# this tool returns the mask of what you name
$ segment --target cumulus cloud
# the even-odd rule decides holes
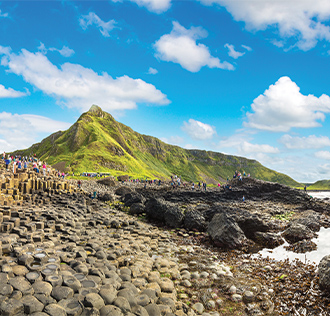
[[[270,86],[264,93],[256,98],[251,106],[253,113],[247,113],[247,122],[244,123],[245,126],[257,129],[278,132],[286,132],[293,128],[307,128],[321,126],[320,121],[324,121],[326,113],[330,113],[330,99],[328,95],[323,94],[319,98],[312,95],[304,95],[300,93],[300,88],[288,77],[281,77],[275,84]]]
[[[315,157],[318,158],[328,160],[330,160],[330,152],[328,151],[319,151],[315,153]]]
[[[6,89],[3,85],[0,84],[0,98],[17,98],[29,95],[30,94],[28,90],[24,91],[26,92],[17,91],[11,88]]]
[[[245,52],[239,52],[235,50],[234,45],[230,44],[228,44],[228,43],[223,46],[228,49],[228,55],[233,58],[236,59],[237,59],[245,54]]]
[[[152,85],[140,79],[133,79],[125,75],[117,78],[113,78],[105,72],[100,75],[93,71],[78,64],[65,63],[59,68],[50,62],[48,58],[40,52],[32,53],[24,49],[18,54],[12,53],[8,50],[4,49],[0,45],[0,53],[5,54],[1,61],[1,65],[5,67],[14,74],[22,76],[25,81],[31,84],[45,93],[56,98],[61,103],[69,107],[74,107],[83,111],[89,109],[92,104],[99,104],[105,110],[123,110],[136,108],[137,103],[142,103],[162,105],[167,105],[169,101],[166,96]]]
[[[181,145],[184,141],[184,139],[182,137],[178,136],[172,136],[168,138],[164,137],[160,138],[163,142],[170,144],[177,145]]]
[[[249,142],[245,141],[244,141],[238,145],[238,149],[239,153],[249,154],[250,153],[261,153],[274,154],[279,153],[279,149],[275,147],[271,146],[267,144],[253,144]]]
[[[221,141],[219,143],[218,148],[222,149],[223,148],[237,148],[242,143],[245,141],[251,140],[251,136],[243,132],[238,132],[228,137],[223,137]]]
[[[70,47],[64,46],[63,45],[62,49],[58,49],[54,47],[46,48],[47,47],[43,44],[45,43],[40,43],[40,47],[39,45],[38,50],[44,54],[47,54],[48,51],[55,51],[59,53],[64,57],[70,57],[75,53],[74,50],[69,48]]]
[[[330,29],[327,22],[330,16],[330,2],[327,0],[301,1],[283,1],[279,0],[267,1],[253,1],[249,0],[245,1],[221,0],[198,0],[202,3],[206,5],[218,4],[225,7],[235,20],[245,22],[247,29],[251,31],[264,31],[268,29],[274,30],[275,36],[279,35],[282,40],[281,42],[292,39],[297,47],[302,50],[308,50],[314,47],[318,41],[325,40],[330,42]]]
[[[61,130],[65,130],[70,127],[71,124],[64,122],[58,121],[45,117],[37,115],[25,114],[20,115],[6,112],[2,112],[0,115],[0,151],[12,151],[18,149],[27,148],[40,139],[40,135],[44,133],[49,134]]]
[[[180,64],[185,69],[192,72],[198,72],[202,67],[206,66],[210,68],[217,68],[230,70],[234,70],[234,66],[226,61],[222,62],[216,57],[211,56],[209,48],[203,44],[195,42],[198,40],[207,37],[207,32],[201,27],[191,27],[190,29],[186,29],[177,22],[173,21],[173,28],[170,34],[166,34],[160,37],[160,39],[154,43],[154,48],[156,52],[155,56],[161,60]]]
[[[158,73],[158,70],[154,68],[150,67],[149,66],[148,73],[149,74],[153,74],[154,75]]]
[[[216,129],[210,125],[201,122],[193,119],[189,119],[189,121],[183,123],[182,130],[188,134],[188,135],[194,139],[201,140],[211,139],[216,133]]]
[[[325,147],[330,146],[330,141],[329,137],[323,136],[318,137],[314,135],[311,135],[307,137],[293,137],[287,134],[281,137],[279,141],[287,148],[290,149],[313,149]]]
[[[104,37],[110,37],[110,36],[109,32],[113,30],[115,28],[116,22],[116,21],[112,19],[107,22],[106,22],[102,20],[93,12],[89,12],[89,14],[87,15],[82,15],[79,20],[79,23],[83,30],[85,30],[90,26],[95,25],[99,30]]]
[[[156,13],[162,13],[168,10],[171,6],[171,0],[128,0],[136,4],[141,7],[145,7],[150,11]],[[111,0],[114,2],[123,2],[123,0]]]

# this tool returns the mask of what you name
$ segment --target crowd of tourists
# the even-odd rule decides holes
[[[31,156],[27,156],[15,155],[15,156],[7,154],[4,151],[2,155],[2,161],[3,159],[6,169],[6,170],[10,171],[11,170],[13,174],[17,173],[18,170],[28,169],[31,165],[33,170],[37,173],[41,173],[42,171],[43,176],[50,176],[52,173],[52,167],[45,162],[46,161],[39,160],[36,156],[36,155]],[[66,175],[64,172],[56,171],[56,175],[60,178],[64,179]]]

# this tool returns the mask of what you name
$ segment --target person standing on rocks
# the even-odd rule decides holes
[[[43,171],[43,175],[46,176],[46,166],[45,161],[42,166]]]
[[[17,164],[15,160],[13,162],[13,174],[17,173],[16,172]]]
[[[9,168],[10,160],[8,158],[5,160],[6,170],[10,169]]]

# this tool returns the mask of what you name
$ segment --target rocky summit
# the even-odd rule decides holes
[[[320,227],[329,224],[329,204],[318,201],[287,187],[246,178],[241,181],[231,181],[231,190],[215,188],[204,190],[185,188],[173,189],[168,184],[144,186],[138,183],[106,181],[83,181],[80,189],[76,181],[61,179],[53,172],[45,176],[28,169],[15,174],[1,168],[0,220],[1,224],[0,245],[0,315],[56,315],[169,316],[200,315],[207,316],[230,315],[281,315],[299,313],[306,315],[327,315],[326,285],[322,282],[319,289],[315,267],[300,263],[278,262],[267,259],[255,259],[245,251],[250,245],[279,244],[283,238],[293,244],[310,239]],[[291,222],[280,221],[279,216],[291,216]]]

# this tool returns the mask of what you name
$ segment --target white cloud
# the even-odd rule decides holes
[[[248,51],[252,51],[252,48],[246,45],[241,45],[242,47],[243,48],[247,50]]]
[[[264,31],[268,29],[275,30],[274,34],[285,40],[292,39],[296,42],[296,46],[303,50],[308,50],[314,47],[318,41],[325,40],[330,42],[330,29],[328,24],[328,20],[330,16],[330,1],[326,0],[302,1],[285,1],[279,0],[265,1],[261,0],[257,1],[249,0],[244,1],[222,0],[198,0],[202,3],[206,5],[218,4],[225,7],[235,20],[245,22],[247,29],[251,31]]]
[[[79,23],[83,30],[85,30],[90,26],[94,25],[100,30],[101,34],[105,37],[110,37],[110,36],[109,32],[113,30],[115,28],[116,22],[115,20],[110,20],[107,22],[105,22],[98,17],[94,12],[89,12],[89,14],[87,15],[82,15],[80,19],[79,18]]]
[[[319,151],[315,153],[315,157],[318,158],[328,160],[330,160],[330,152],[328,151]]]
[[[49,134],[55,132],[59,130],[65,130],[70,127],[71,124],[64,122],[53,120],[49,118],[37,115],[25,114],[20,115],[4,112],[0,113],[0,151],[0,152],[7,151],[12,151],[18,149],[26,148],[30,146],[34,143],[40,138],[39,136],[44,133]],[[1,139],[2,137],[5,139]]]
[[[172,136],[168,138],[164,137],[160,138],[162,141],[168,144],[177,145],[181,145],[184,141],[184,139],[182,137],[178,136]]]
[[[235,50],[234,45],[230,44],[228,44],[228,43],[223,46],[228,49],[228,55],[233,58],[236,59],[237,59],[245,54],[245,52],[239,52]]]
[[[194,139],[201,140],[211,139],[216,133],[215,127],[212,127],[211,125],[200,122],[190,118],[188,122],[183,122],[182,130],[188,134],[188,135]]]
[[[1,9],[0,10],[0,18],[5,18],[9,17],[9,14],[7,13],[3,13]]]
[[[27,92],[23,92],[17,91],[11,88],[6,89],[3,85],[0,84],[0,98],[16,98],[26,96],[30,94],[28,90],[25,91]]]
[[[62,49],[58,49],[54,47],[46,48],[47,47],[43,44],[45,43],[40,43],[40,46],[38,48],[39,51],[44,54],[47,54],[48,51],[55,51],[59,53],[64,57],[71,57],[75,52],[74,50],[69,48],[70,47],[64,46],[63,45]]]
[[[74,107],[84,111],[89,109],[92,104],[98,104],[105,110],[123,110],[136,108],[137,103],[143,103],[165,105],[169,103],[167,96],[153,86],[140,79],[133,79],[127,76],[119,77],[115,79],[105,72],[100,75],[95,72],[91,69],[85,68],[79,64],[65,63],[59,68],[50,62],[46,56],[39,52],[35,54],[24,49],[18,54],[8,53],[1,59],[1,65],[7,67],[9,71],[18,75],[22,76],[24,80],[47,94],[55,97],[58,101],[69,107]],[[0,53],[11,51],[4,49],[0,46]]]
[[[311,135],[307,137],[293,137],[287,134],[281,137],[279,141],[284,144],[286,148],[293,149],[313,149],[325,147],[330,146],[330,140],[327,136],[322,136],[318,137],[314,135]]]
[[[173,21],[173,28],[170,34],[163,35],[159,40],[154,43],[154,47],[156,51],[155,56],[161,60],[180,64],[185,69],[192,72],[198,72],[202,67],[207,66],[210,68],[217,68],[230,70],[234,70],[234,66],[226,61],[220,62],[219,58],[211,56],[208,47],[200,43],[196,43],[197,40],[207,37],[207,32],[201,27],[191,27],[190,29],[186,29],[177,22]]]
[[[274,154],[279,153],[279,149],[275,147],[271,146],[267,144],[253,144],[249,142],[245,141],[243,141],[240,145],[239,143],[238,149],[239,153],[249,154],[250,153],[261,153]]]
[[[318,178],[319,180],[328,179],[330,178],[330,164],[326,164],[318,166],[317,170],[318,172]]]
[[[158,73],[158,70],[154,68],[150,67],[149,66],[148,73],[149,74],[153,74],[154,75]]]
[[[245,133],[243,132],[239,133],[239,132],[227,137],[225,137],[220,141],[218,146],[220,149],[225,148],[236,148],[242,144],[245,141],[251,140],[251,137]]]
[[[170,8],[171,4],[171,0],[128,0],[135,3],[141,7],[145,7],[150,11],[156,13],[161,13],[166,11]],[[111,0],[114,2],[121,2],[124,0]]]
[[[70,57],[75,53],[74,50],[73,50],[66,46],[63,46],[62,49],[50,48],[49,49],[49,50],[54,51],[55,51],[59,52],[62,56],[66,57]]]
[[[199,149],[197,147],[191,144],[187,144],[183,147],[186,149],[190,150],[195,149]]]
[[[325,113],[330,113],[330,99],[328,95],[323,94],[318,98],[313,95],[308,95],[306,96],[300,93],[300,88],[288,77],[281,77],[275,84],[270,86],[264,93],[256,98],[251,106],[253,113],[247,113],[247,117],[248,121],[244,123],[245,126],[257,129],[279,132],[286,132],[293,128],[305,128],[321,126],[320,121],[324,121],[325,117]]]

